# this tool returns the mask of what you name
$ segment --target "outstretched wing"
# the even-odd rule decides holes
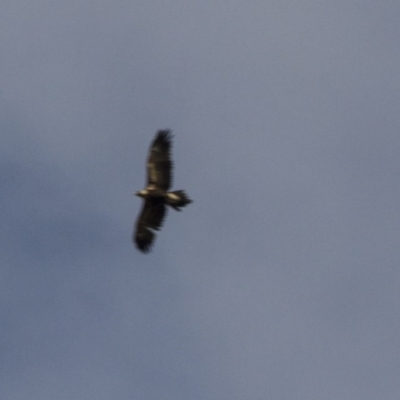
[[[149,252],[154,241],[155,237],[154,231],[157,231],[161,229],[163,220],[166,213],[166,206],[162,200],[146,199],[142,211],[138,218],[133,239],[139,250],[145,253]]]
[[[149,155],[147,163],[148,185],[152,184],[161,189],[166,191],[171,187],[172,181],[172,163],[170,151],[172,143],[172,136],[170,130],[159,130],[150,147]]]

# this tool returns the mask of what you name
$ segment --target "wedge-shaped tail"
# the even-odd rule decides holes
[[[193,202],[192,201],[183,190],[178,190],[176,191],[168,192],[167,195],[167,204],[174,208],[175,210],[180,211],[182,207],[184,207],[189,204]]]

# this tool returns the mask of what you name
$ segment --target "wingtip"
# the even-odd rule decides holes
[[[150,244],[146,242],[142,241],[136,240],[135,243],[137,249],[144,254],[150,253],[152,246],[151,242]]]
[[[156,136],[156,140],[160,140],[164,142],[171,142],[173,138],[173,135],[171,130],[169,129],[160,129],[162,130],[158,130]]]

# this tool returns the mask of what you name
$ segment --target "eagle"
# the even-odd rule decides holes
[[[133,236],[133,240],[139,250],[144,253],[148,253],[150,251],[155,239],[155,232],[161,229],[168,205],[179,212],[184,207],[193,202],[183,190],[169,191],[172,184],[172,173],[173,163],[171,159],[172,133],[167,129],[158,131],[150,147],[147,162],[147,185],[145,189],[134,193],[144,200],[143,207],[136,223],[136,227]]]

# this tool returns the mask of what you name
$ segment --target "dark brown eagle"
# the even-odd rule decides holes
[[[154,241],[155,237],[155,231],[160,230],[167,210],[167,205],[179,211],[188,204],[192,202],[183,190],[168,192],[172,184],[172,170],[173,164],[171,160],[171,154],[172,136],[170,130],[159,130],[150,147],[147,165],[147,187],[143,190],[136,192],[136,195],[144,199],[143,207],[136,224],[136,229],[133,235],[133,240],[139,250],[145,253],[149,252]]]

